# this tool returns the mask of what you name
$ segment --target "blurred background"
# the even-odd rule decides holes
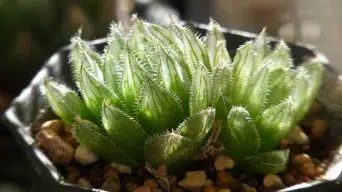
[[[147,20],[159,23],[168,23],[166,14],[174,14],[183,19],[207,24],[210,16],[220,23],[224,27],[256,32],[260,31],[265,25],[270,35],[280,37],[289,42],[299,41],[316,45],[320,51],[326,54],[331,62],[337,70],[342,71],[342,66],[340,62],[342,50],[342,0],[336,0],[212,0],[0,0],[0,113],[5,110],[12,98],[16,96],[30,81],[35,74],[52,53],[68,43],[70,38],[81,25],[83,29],[83,37],[89,40],[103,37],[107,34],[109,23],[113,20],[129,20],[129,14],[136,13]],[[6,129],[0,123],[0,192],[51,191],[48,185],[38,176],[24,157],[23,153]]]

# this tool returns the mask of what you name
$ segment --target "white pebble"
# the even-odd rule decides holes
[[[98,158],[95,153],[94,153],[88,149],[84,146],[83,145],[79,145],[76,150],[75,153],[74,157],[76,161],[83,165],[88,165],[93,163],[99,160],[98,159]]]
[[[296,126],[296,127],[292,129],[288,136],[288,139],[292,141],[297,144],[301,145],[305,145],[309,143],[309,139],[305,132],[298,126]]]
[[[120,173],[125,174],[132,174],[132,170],[131,167],[124,165],[116,163],[111,163],[110,165]]]

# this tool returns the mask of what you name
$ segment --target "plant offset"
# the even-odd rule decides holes
[[[289,150],[278,150],[280,142],[304,117],[312,103],[321,84],[323,69],[322,65],[314,61],[309,61],[295,68],[286,44],[282,41],[271,50],[264,31],[253,41],[247,42],[238,49],[232,62],[226,47],[226,42],[217,23],[211,22],[206,36],[201,37],[189,27],[183,26],[176,21],[168,26],[160,26],[134,18],[128,29],[119,24],[112,24],[108,38],[108,42],[103,54],[99,55],[77,36],[72,39],[72,52],[71,57],[74,80],[81,95],[67,87],[51,80],[45,80],[44,92],[52,109],[64,122],[74,125],[75,135],[79,142],[108,162],[116,162],[136,168],[141,166],[147,161],[155,165],[164,164],[176,169],[182,168],[196,156],[210,140],[210,136],[218,132],[220,138],[215,142],[223,144],[223,153],[233,158],[238,165],[247,171],[258,173],[277,173],[283,171],[286,167],[289,155]]]

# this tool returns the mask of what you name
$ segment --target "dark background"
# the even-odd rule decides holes
[[[211,16],[225,27],[234,28],[255,32],[266,26],[270,35],[279,36],[290,42],[297,41],[302,41],[315,44],[321,50],[328,55],[337,70],[342,70],[342,66],[339,62],[342,48],[340,33],[342,29],[342,1],[338,0],[321,1],[317,0],[241,0],[237,1],[233,0],[0,0],[0,114],[4,111],[10,102],[30,81],[35,74],[50,55],[61,47],[68,44],[70,38],[81,25],[83,29],[83,37],[88,40],[105,37],[109,24],[113,20],[123,19],[117,12],[123,9],[130,13],[137,13],[142,17],[150,21],[165,23],[167,14],[172,13],[178,15],[181,19],[207,23]],[[10,135],[4,126],[0,123],[0,192],[22,192],[51,191],[43,179],[39,177],[31,167],[22,150]]]

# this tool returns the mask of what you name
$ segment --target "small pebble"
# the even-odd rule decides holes
[[[120,164],[114,163],[109,164],[119,172],[119,173],[124,174],[132,174],[132,169],[128,166]]]
[[[242,185],[243,191],[244,192],[257,192],[257,190],[253,187],[251,187],[245,184]]]
[[[292,163],[300,172],[306,176],[313,177],[316,175],[316,169],[315,165],[312,160],[311,157],[306,154],[302,153],[302,154],[295,155],[292,159]]]
[[[302,173],[306,176],[312,177],[316,176],[317,172],[316,174],[316,168],[314,164],[312,163],[306,163],[308,164],[303,164],[299,169],[301,172]]]
[[[79,178],[77,182],[77,185],[81,187],[91,189],[92,187],[92,186],[88,180],[84,178]]]
[[[312,163],[312,160],[310,156],[304,153],[300,154],[293,156],[291,161],[293,165],[297,166],[300,165],[307,163]]]
[[[268,174],[264,177],[263,182],[263,184],[265,188],[270,188],[279,187],[283,185],[283,183],[280,177],[276,175],[272,174]]]
[[[65,129],[64,130],[60,135],[61,137],[64,141],[72,146],[74,147],[72,148],[77,148],[79,144],[78,140],[75,137],[71,131],[71,128],[67,128],[71,125],[65,125]]]
[[[73,159],[74,153],[74,149],[71,145],[67,143],[58,135],[53,131],[48,129],[45,129],[36,134],[36,143],[39,148],[41,148],[47,152],[47,155],[51,160],[53,162],[57,165],[68,165]]]
[[[312,121],[311,134],[313,138],[322,138],[327,128],[327,125],[325,121],[319,119]]]
[[[145,186],[141,186],[137,188],[133,191],[136,192],[151,192],[151,189],[149,187]]]
[[[74,159],[78,162],[83,165],[88,165],[93,163],[97,161],[98,161],[98,159],[97,155],[88,149],[83,145],[79,145],[76,149],[75,152]]]
[[[177,176],[173,175],[169,175],[171,176],[168,176],[168,180],[171,187],[175,187],[178,183],[177,180]]]
[[[206,179],[205,184],[203,185],[208,186],[213,185],[213,181],[210,179]]]
[[[117,176],[118,178],[117,172],[113,167],[108,164],[107,163],[104,167],[104,179],[108,179],[106,178],[113,176]]]
[[[167,170],[167,166],[164,164],[160,164],[162,165],[158,165],[157,170],[157,172],[158,176],[163,177],[167,176],[168,175]]]
[[[67,174],[67,179],[66,179],[68,183],[72,183],[73,184],[77,183],[78,179],[80,176],[80,171],[75,167],[68,167],[66,168]]]
[[[216,170],[219,171],[221,171],[225,169],[229,169],[233,168],[234,164],[234,160],[229,157],[223,156],[219,156],[217,157],[216,157],[214,165]]]
[[[238,183],[237,181],[231,174],[224,171],[218,171],[216,174],[216,184],[218,187],[234,189],[238,187]]]
[[[120,190],[120,181],[118,177],[117,176],[114,176],[107,178],[103,184],[102,183],[101,189],[106,190],[110,192],[119,192]]]
[[[296,184],[297,182],[294,176],[290,173],[286,173],[283,178],[283,182],[288,186],[290,186]]]
[[[44,130],[50,130],[56,133],[56,134],[60,134],[64,129],[64,125],[62,121],[57,119],[55,120],[50,120],[45,122],[41,125],[41,129]]]
[[[216,192],[216,190],[214,186],[210,185],[205,185],[203,188],[202,192]]]
[[[205,172],[203,171],[191,171],[193,172],[188,172],[186,173],[186,177],[178,183],[179,185],[180,186],[184,188],[189,190],[194,191],[201,189],[204,185],[207,177]]]
[[[287,138],[291,141],[293,141],[293,143],[301,145],[305,145],[309,143],[309,139],[305,132],[298,126],[296,126],[296,127],[292,129]]]
[[[149,179],[144,182],[144,186],[145,186],[151,189],[151,190],[154,189],[158,188],[158,182],[154,179]]]
[[[218,189],[217,192],[230,192],[232,191],[228,188],[224,188],[226,189]]]
[[[171,188],[171,192],[183,192],[183,190],[182,189],[178,187],[173,187],[175,188]]]
[[[151,192],[163,192],[163,190],[159,188],[155,188],[157,189],[152,189]]]

